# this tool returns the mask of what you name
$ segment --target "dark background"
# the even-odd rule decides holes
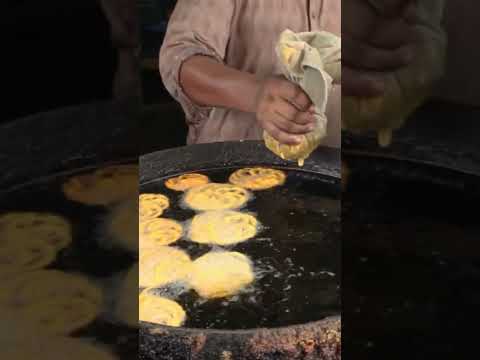
[[[54,0],[43,1],[19,0],[3,2],[0,6],[0,38],[3,44],[0,72],[4,95],[0,112],[0,125],[26,116],[67,107],[88,104],[94,107],[96,103],[112,100],[112,88],[118,60],[117,53],[111,42],[110,26],[97,0],[68,1]],[[158,52],[162,43],[170,13],[175,5],[176,0],[138,0],[141,21],[142,51],[141,73],[144,106],[138,121],[145,146],[144,151],[151,151],[185,144],[187,130],[182,109],[170,96],[163,85],[158,70]],[[92,126],[103,119],[91,118]]]
[[[66,106],[108,99],[112,96],[112,83],[117,60],[116,53],[111,44],[109,25],[101,9],[96,0],[68,1],[54,0],[46,1],[17,0],[4,3],[0,18],[2,42],[2,57],[1,76],[4,93],[0,121],[5,122],[27,115]]]
[[[141,69],[143,98],[145,106],[140,122],[141,142],[141,154],[158,150],[185,145],[188,130],[185,120],[183,111],[178,103],[169,95],[162,82],[158,68],[158,56],[165,34],[169,17],[175,6],[177,0],[140,0],[140,13],[142,24],[142,56]]]
[[[139,0],[140,8],[139,13],[141,18],[142,28],[142,76],[144,99],[145,104],[162,103],[169,103],[173,100],[164,87],[159,75],[158,66],[158,56],[165,34],[169,17],[175,6],[177,0]]]

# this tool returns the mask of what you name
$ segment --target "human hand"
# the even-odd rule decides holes
[[[344,95],[364,98],[369,97],[381,96],[385,89],[386,78],[395,72],[411,64],[415,55],[415,43],[418,39],[416,27],[411,24],[407,15],[411,10],[412,0],[343,0],[342,5],[342,91]]]
[[[302,140],[302,135],[309,133],[315,129],[314,107],[308,95],[297,85],[281,77],[271,77],[263,81],[257,94],[255,110],[257,119],[261,127],[280,143],[288,145],[298,145]]]
[[[367,56],[371,69],[363,63],[355,68],[352,51],[343,54],[343,60],[347,59],[342,81],[342,128],[352,130],[373,130],[378,132],[380,145],[385,146],[391,142],[392,131],[401,128],[408,117],[428,96],[435,81],[439,79],[443,73],[446,47],[446,38],[442,23],[444,0],[390,0],[386,1],[370,0],[375,6],[366,7],[367,0],[345,0],[346,22],[354,23],[348,33],[352,33],[354,28],[358,29],[358,37],[378,46],[384,46],[389,43],[386,49],[406,49],[413,50],[414,56],[407,64],[390,67],[378,60],[383,56],[371,55]],[[365,12],[356,14],[352,12],[355,6]]]

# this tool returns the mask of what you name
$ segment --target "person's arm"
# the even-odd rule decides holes
[[[259,91],[261,84],[253,74],[246,73],[224,65],[216,60],[205,56],[194,56],[185,61],[180,71],[180,83],[186,94],[197,104],[204,106],[210,106],[228,108],[251,113],[256,112],[256,95]],[[243,93],[243,97],[238,95]]]
[[[261,126],[280,142],[288,144],[298,144],[302,139],[297,136],[314,130],[312,102],[298,86],[284,79],[277,77],[272,77],[265,80],[259,81],[254,75],[231,68],[220,63],[213,59],[202,56],[195,56],[190,58],[185,62],[180,71],[180,82],[185,92],[194,102],[203,106],[211,106],[227,108],[255,114]]]
[[[402,127],[413,112],[429,98],[436,83],[443,73],[447,41],[442,23],[444,0],[389,0],[387,4],[399,4],[404,6],[391,8],[394,13],[370,6],[364,0],[345,0],[342,4],[342,11],[346,10],[344,20],[345,28],[343,62],[342,86],[343,90],[342,109],[342,127],[351,130],[373,130],[377,132],[379,145],[387,146],[391,143],[393,131]],[[384,86],[376,94],[368,87],[374,82]]]
[[[179,0],[170,20],[166,36],[160,52],[160,72],[165,85],[171,95],[179,101],[191,121],[199,121],[207,116],[212,107],[222,107],[246,112],[255,113],[260,126],[281,142],[289,144],[297,144],[301,139],[298,135],[307,133],[313,128],[314,119],[311,101],[300,88],[284,79],[274,77],[264,80],[258,80],[254,75],[234,69],[225,65],[224,60],[230,33],[230,27],[234,10],[234,0],[223,1],[221,7],[215,2],[204,0],[194,2]],[[200,17],[200,13],[205,15]]]

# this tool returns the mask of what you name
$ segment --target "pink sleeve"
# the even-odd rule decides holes
[[[195,55],[209,56],[221,62],[224,60],[230,35],[230,28],[235,6],[234,0],[179,0],[169,22],[165,39],[160,51],[159,62],[160,73],[165,86],[169,92],[181,105],[186,114],[187,122],[196,123],[209,115],[211,108],[207,108],[196,105],[182,90],[179,78],[181,67],[186,60]]]

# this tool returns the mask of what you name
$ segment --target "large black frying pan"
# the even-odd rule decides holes
[[[249,141],[238,143],[220,143],[195,145],[158,152],[142,156],[140,160],[140,192],[161,192],[167,194],[176,205],[181,196],[164,188],[163,182],[166,178],[189,172],[200,172],[210,175],[215,182],[226,182],[230,173],[237,168],[260,165],[284,169],[288,174],[288,181],[283,187],[257,192],[254,199],[246,209],[255,213],[266,228],[257,238],[236,246],[231,250],[245,252],[260,268],[265,260],[279,270],[257,281],[253,291],[240,295],[240,299],[224,307],[214,301],[195,307],[196,295],[191,293],[179,300],[186,307],[188,318],[184,327],[174,328],[140,322],[140,359],[188,360],[237,359],[247,360],[340,359],[340,282],[341,272],[340,249],[340,150],[322,148],[315,152],[302,169],[283,161],[269,152],[261,142]],[[192,217],[194,213],[175,205],[163,215],[183,221]],[[211,250],[206,247],[197,247],[183,239],[175,245],[184,248],[195,258]],[[290,286],[284,286],[289,275],[293,279]],[[248,300],[251,296],[257,300],[253,304]],[[287,272],[294,267],[295,273]]]
[[[1,126],[0,131],[0,191],[45,176],[127,158],[136,159],[138,155],[138,111],[129,104],[113,104],[109,102],[103,102],[73,107],[37,114],[10,122]]]
[[[94,169],[112,163],[138,163],[138,145],[136,141],[132,141],[138,128],[136,114],[129,106],[107,103],[98,103],[48,112],[17,120],[0,128],[0,213],[12,211],[44,211],[57,213],[68,218],[72,223],[74,240],[71,246],[60,253],[51,268],[82,274],[98,281],[111,283],[110,279],[118,274],[123,274],[136,260],[132,255],[118,249],[109,249],[99,245],[99,225],[108,212],[105,208],[85,206],[68,201],[61,192],[61,184],[70,174],[86,169]],[[95,340],[109,347],[122,359],[137,358],[137,329],[121,325],[103,317],[73,335]]]

